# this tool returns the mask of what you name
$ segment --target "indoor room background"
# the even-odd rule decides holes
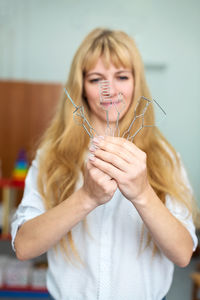
[[[178,0],[174,1],[154,0],[112,0],[108,1],[76,0],[0,0],[0,138],[0,157],[2,168],[2,176],[10,176],[15,159],[20,148],[24,148],[30,153],[37,139],[43,131],[50,118],[68,74],[73,55],[85,35],[95,27],[107,27],[125,31],[134,38],[143,58],[147,78],[152,96],[163,108],[168,115],[159,126],[161,130],[180,154],[187,171],[197,201],[200,207],[200,158],[199,120],[200,104],[199,94],[200,78],[200,36],[199,32],[200,24],[200,0]],[[167,300],[177,299],[191,299],[191,284],[189,274],[185,275],[186,271],[175,269],[176,276]],[[25,131],[22,138],[20,131]]]

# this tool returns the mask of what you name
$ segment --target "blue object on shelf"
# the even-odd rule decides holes
[[[6,290],[0,290],[0,298],[5,297],[22,298],[37,298],[48,299],[50,300],[51,298],[51,297],[48,292],[29,291],[18,291],[8,290],[4,289]]]

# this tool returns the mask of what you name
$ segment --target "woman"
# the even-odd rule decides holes
[[[40,148],[27,176],[24,196],[15,216],[12,226],[13,247],[19,260],[27,260],[47,252],[48,262],[47,287],[54,299],[61,300],[126,299],[161,300],[167,294],[172,280],[174,263],[182,267],[188,264],[197,243],[192,217],[192,196],[186,181],[183,168],[175,151],[162,135],[156,127],[142,129],[135,137],[134,143],[122,137],[130,125],[138,99],[142,96],[150,98],[144,75],[144,70],[140,55],[132,39],[124,32],[99,29],[95,29],[83,41],[73,60],[66,88],[77,106],[83,105],[86,117],[98,134],[92,141],[82,127],[77,125],[73,118],[74,107],[65,97],[60,101],[57,112],[41,143]],[[106,111],[108,104],[99,102],[99,83],[103,80],[109,80],[111,100],[114,104],[109,109],[109,126],[114,132],[117,119],[116,109],[120,104],[117,97],[121,94],[126,104],[119,117],[119,128],[121,137],[105,136],[107,125]],[[146,110],[145,118],[147,123],[154,123],[153,108]],[[139,105],[138,112],[143,109]]]

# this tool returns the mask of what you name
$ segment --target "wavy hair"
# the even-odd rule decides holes
[[[89,137],[81,126],[77,126],[73,119],[73,108],[70,101],[66,101],[66,97],[63,92],[62,97],[59,102],[56,113],[49,127],[43,137],[40,147],[38,183],[39,191],[43,198],[46,208],[49,209],[57,205],[68,198],[74,191],[79,174],[84,171],[85,153],[87,152],[89,141]],[[130,108],[120,121],[119,126],[121,133],[125,132],[128,128],[133,117],[137,101],[140,96],[151,98],[149,90],[146,83],[142,59],[133,39],[124,32],[98,28],[90,33],[83,41],[76,53],[72,62],[66,87],[71,97],[77,105],[84,105],[86,117],[90,122],[90,110],[85,99],[84,94],[83,82],[85,73],[94,67],[100,56],[108,67],[111,61],[116,67],[124,66],[131,69],[134,77],[134,94]],[[147,154],[147,165],[149,181],[151,185],[162,202],[165,203],[165,198],[167,194],[181,202],[192,212],[192,196],[190,191],[184,182],[181,173],[180,166],[180,162],[175,150],[156,127],[142,129],[135,138],[134,143]],[[78,253],[74,244],[71,231],[67,235],[67,242],[65,237],[60,241],[63,248],[69,257],[69,250],[68,246],[70,246],[74,254],[78,257]],[[145,119],[148,124],[154,124],[154,112],[151,105],[145,115]],[[142,106],[138,106],[138,113],[142,112]],[[134,133],[139,124],[134,125]]]

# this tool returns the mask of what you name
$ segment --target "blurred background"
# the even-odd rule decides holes
[[[13,169],[17,168],[16,162],[22,150],[26,153],[25,162],[30,163],[35,145],[51,118],[68,74],[72,58],[78,46],[87,33],[96,27],[106,27],[125,31],[135,39],[144,61],[147,79],[153,98],[157,100],[167,113],[167,117],[160,125],[161,130],[180,154],[187,171],[197,201],[200,207],[200,158],[199,119],[200,104],[199,97],[200,75],[200,36],[199,32],[200,24],[200,0],[168,0],[123,0],[98,1],[86,0],[0,0],[0,151],[1,173],[2,179],[13,177]],[[174,281],[167,299],[192,299],[192,293],[193,283],[189,274],[195,269],[198,262],[198,254],[186,269],[176,268]],[[4,240],[0,245],[2,253],[7,251],[8,243]],[[24,184],[13,187],[22,192]],[[10,184],[4,182],[1,186],[2,190]],[[5,210],[1,221],[6,222]],[[9,210],[13,203],[9,203],[7,210]],[[2,191],[2,204],[4,199]]]

